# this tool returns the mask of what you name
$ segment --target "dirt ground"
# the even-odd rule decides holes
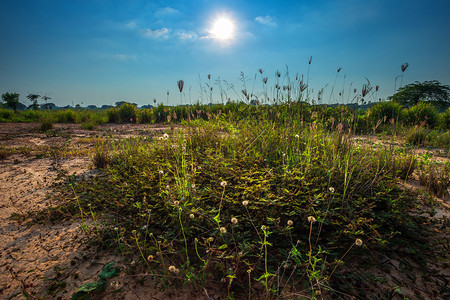
[[[112,254],[97,254],[87,244],[87,236],[83,230],[82,221],[78,219],[54,223],[49,222],[30,224],[28,219],[19,216],[56,205],[53,195],[58,192],[58,184],[62,183],[63,176],[96,176],[97,172],[92,166],[92,160],[87,153],[95,146],[95,138],[103,136],[127,137],[137,135],[160,135],[169,128],[162,126],[138,125],[102,125],[92,131],[84,130],[77,124],[55,124],[55,134],[46,134],[39,131],[40,124],[26,123],[2,123],[0,127],[0,147],[18,150],[0,161],[0,299],[20,299],[28,297],[32,299],[70,299],[74,292],[85,283],[99,280],[98,276],[107,263],[114,261],[121,270],[127,270],[131,264]],[[131,272],[121,272],[121,275],[108,281],[108,287],[101,299],[220,299],[220,284],[213,288],[204,288],[204,292],[199,294],[182,287],[166,289],[162,292],[155,288],[155,282],[147,274],[127,275]],[[427,289],[437,288],[436,284],[406,279],[411,282],[410,295],[417,295],[417,288],[422,298],[437,299]],[[42,151],[56,146],[73,147],[75,153],[79,154],[64,158],[41,155]],[[436,218],[447,220],[449,215],[449,197],[439,200],[442,204],[437,210]],[[448,260],[431,267],[445,280],[450,280],[450,272],[439,269],[448,266]],[[398,269],[400,262],[391,259],[392,270]],[[413,182],[407,188],[422,188]],[[443,234],[448,238],[448,228],[443,228]],[[394,271],[392,277],[402,277]]]

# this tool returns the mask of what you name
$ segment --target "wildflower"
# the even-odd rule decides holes
[[[179,274],[180,270],[177,268],[175,268],[174,272],[175,274]]]
[[[164,173],[163,169],[162,171],[161,169],[159,172],[160,175],[163,175]]]
[[[173,273],[174,271],[175,273],[176,267],[172,265],[169,267],[169,271]]]
[[[196,185],[194,184],[192,184],[191,187],[193,189],[195,189]]]
[[[334,187],[330,187],[329,190],[331,193],[334,193],[335,191]]]
[[[297,134],[296,133],[295,138],[299,138],[299,135]]]
[[[170,186],[168,185],[166,185],[166,189],[170,189]]]
[[[225,234],[227,231],[225,227],[221,227],[220,229],[220,233],[223,234]]]
[[[190,217],[192,219],[196,218],[195,217],[195,215],[194,214],[190,214],[189,218]]]
[[[358,246],[362,246],[363,242],[361,239],[356,239],[355,244]]]
[[[179,205],[179,201],[174,201],[174,205],[178,206]]]
[[[264,225],[262,225],[261,228],[264,232],[266,230],[266,226]]]
[[[310,221],[312,223],[316,221],[316,219],[312,216],[310,216],[307,218],[309,223]]]
[[[234,225],[236,225],[238,222],[237,218],[233,217],[231,220],[231,223]]]
[[[223,181],[219,184],[223,187],[225,187],[227,184],[227,182],[225,181]]]
[[[154,256],[153,255],[149,255],[147,258],[148,261],[152,261],[154,258]]]
[[[208,240],[209,242],[213,242],[214,240],[214,238],[213,237],[209,237]]]
[[[287,154],[283,153],[282,156],[285,157],[286,155]]]
[[[245,206],[247,206],[249,203],[249,201],[245,200],[243,202],[242,200],[242,205]]]
[[[293,226],[293,221],[292,220],[288,220],[287,223],[288,226]]]
[[[166,132],[163,136],[164,139],[168,139],[169,137],[169,136]]]
[[[144,230],[148,229],[147,228],[147,226],[145,225],[141,228]]]
[[[136,265],[136,261],[134,259],[131,263],[131,266],[135,266]]]
[[[114,227],[114,231],[118,231],[118,227]]]

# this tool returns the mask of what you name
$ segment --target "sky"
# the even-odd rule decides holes
[[[450,84],[450,1],[446,0],[322,0],[263,1],[223,0],[171,1],[115,0],[0,0],[0,94],[7,92],[20,93],[20,102],[29,105],[28,94],[48,95],[57,106],[113,104],[118,101],[129,101],[140,105],[158,103],[180,104],[181,100],[177,85],[177,80],[184,80],[183,101],[200,102],[220,102],[224,97],[233,100],[241,100],[243,84],[257,95],[261,95],[263,88],[262,78],[268,77],[267,87],[274,88],[277,69],[285,81],[287,70],[292,81],[298,75],[308,82],[308,90],[315,99],[319,90],[324,88],[323,103],[349,102],[354,88],[359,90],[369,80],[372,86],[379,86],[378,92],[371,94],[369,101],[389,97],[399,86],[418,81],[437,80],[446,85]],[[234,28],[216,28],[218,20],[224,20]],[[212,97],[203,90],[213,86]],[[410,66],[402,73],[401,66],[406,62]],[[345,96],[337,97],[342,89]]]

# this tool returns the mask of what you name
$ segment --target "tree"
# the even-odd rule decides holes
[[[17,107],[19,103],[19,94],[17,93],[6,93],[2,94],[2,100],[6,102],[6,104],[10,107],[15,111],[17,110]]]
[[[405,106],[409,107],[414,105],[420,102],[428,102],[440,109],[446,109],[450,104],[450,87],[447,85],[442,85],[439,81],[433,80],[435,81],[426,81],[422,83],[418,82],[411,84],[405,86],[399,89],[399,91],[392,96],[388,97],[389,100],[393,100]]]
[[[33,109],[38,109],[39,107],[39,103],[38,105],[37,101],[41,96],[37,94],[31,94],[31,93],[25,97],[30,100],[32,103],[30,107]]]

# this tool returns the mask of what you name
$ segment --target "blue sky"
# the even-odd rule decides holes
[[[393,94],[396,77],[402,73],[400,66],[407,61],[410,67],[404,72],[403,85],[416,81],[437,80],[444,84],[450,84],[450,1],[387,0],[265,1],[209,1],[75,0],[0,0],[0,94],[7,92],[19,92],[21,103],[30,104],[25,97],[28,93],[47,94],[59,106],[75,104],[92,105],[112,104],[122,100],[143,104],[153,104],[153,98],[165,103],[169,89],[169,104],[178,104],[180,100],[176,80],[185,80],[185,95],[193,101],[210,102],[200,91],[200,84],[209,83],[213,86],[213,101],[220,100],[218,78],[232,84],[237,93],[242,90],[241,71],[248,77],[247,88],[255,87],[255,93],[262,88],[261,76],[257,71],[262,68],[270,86],[275,84],[275,73],[278,69],[284,76],[287,65],[292,78],[298,73],[306,77],[308,70],[308,60],[312,56],[308,83],[316,99],[318,90],[324,87],[324,102],[334,102],[338,91],[344,87],[345,93],[354,88],[360,90],[367,77],[373,86],[379,85],[379,92],[369,100],[386,97]],[[211,28],[219,17],[228,17],[234,24],[233,39],[223,41],[212,37]],[[222,81],[222,88],[233,101],[239,96]],[[334,94],[329,96],[336,79]]]

